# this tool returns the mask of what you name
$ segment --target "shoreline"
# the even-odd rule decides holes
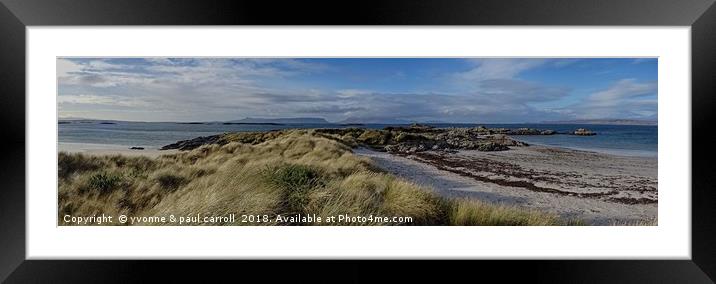
[[[363,159],[373,165],[375,171],[400,178],[414,185],[434,191],[437,195],[455,202],[465,198],[500,206],[504,205],[525,210],[553,214],[565,220],[578,220],[590,225],[611,225],[656,222],[658,211],[658,157],[624,156],[538,144],[528,145],[504,135],[474,135],[474,129],[436,130],[410,127],[405,129],[369,130],[340,130],[330,129],[232,133],[184,140],[161,147],[146,147],[142,150],[133,150],[127,145],[58,142],[58,151],[99,156],[142,156],[151,158],[185,152],[206,145],[217,145],[230,148],[242,143],[250,147],[262,147],[286,141],[320,141],[340,144],[331,146],[351,154],[351,159]],[[281,154],[265,158],[283,160],[288,159]],[[414,131],[423,131],[434,136],[420,136]],[[194,177],[176,180],[192,183]],[[232,150],[234,158],[243,158]]]
[[[379,168],[400,177],[434,189],[440,195],[452,198],[471,198],[498,204],[511,205],[554,213],[566,218],[579,218],[593,225],[600,225],[656,219],[658,206],[656,169],[658,162],[656,158],[644,157],[620,156],[548,146],[514,147],[508,151],[484,152],[467,150],[454,153],[436,153],[423,152],[410,155],[399,155],[362,148],[354,148],[354,154],[371,158]]]
[[[402,124],[366,124],[356,128],[374,131],[393,129],[393,134],[400,132],[419,134],[433,138],[436,131],[453,129],[458,130],[469,129],[469,135],[475,135],[505,134],[514,140],[525,142],[530,144],[602,153],[620,156],[638,156],[647,157],[658,156],[656,128],[646,131],[642,129],[613,130],[607,127],[620,127],[625,125],[537,124],[526,123],[522,124],[507,123],[489,124],[487,128],[483,125],[471,123],[437,124],[416,125],[417,129],[411,129],[414,125]],[[117,121],[118,126],[114,127],[94,126],[89,127],[63,126],[68,128],[67,132],[60,131],[61,140],[74,141],[83,141],[89,138],[100,143],[117,144],[124,144],[128,146],[143,146],[147,148],[158,148],[184,139],[188,140],[202,136],[218,136],[228,133],[243,133],[277,131],[287,131],[294,128],[267,129],[250,127],[240,128],[225,128],[219,127],[197,128],[193,127],[185,128],[168,128],[164,126],[122,126],[122,122]],[[141,140],[113,139],[104,139],[105,132],[115,130],[127,131],[133,135],[141,135]],[[322,126],[296,124],[298,129],[308,130],[327,129],[339,129],[346,130],[356,127],[345,128],[337,124],[326,124]],[[592,126],[606,127],[609,129],[591,129],[587,132],[594,132],[596,136],[584,137],[577,138],[574,134],[575,129]],[[426,145],[432,147],[434,142],[446,141],[441,138]],[[182,122],[174,124],[194,124],[194,122]],[[167,137],[159,133],[168,131]],[[459,148],[459,145],[450,145],[454,148]],[[147,129],[163,131],[144,131]],[[541,132],[547,132],[552,134],[545,135]],[[633,133],[623,131],[637,131]],[[84,137],[85,134],[93,137]],[[96,129],[102,130],[97,133]],[[164,124],[171,122],[160,122]]]
[[[179,151],[173,149],[163,150],[159,150],[160,146],[139,146],[146,148],[143,150],[131,150],[129,145],[109,144],[88,143],[70,142],[58,142],[58,152],[97,154],[97,155],[106,154],[122,154],[139,155],[146,154],[149,156],[155,156],[163,154],[169,154],[178,153]],[[518,138],[514,140],[528,143],[533,147],[555,148],[561,150],[570,151],[574,151],[607,155],[618,157],[658,158],[658,153],[654,153],[650,151],[640,150],[603,149],[603,152],[599,149],[585,148],[551,145],[542,143],[538,143],[521,140]],[[633,151],[643,154],[627,154]]]
[[[528,144],[534,146],[550,148],[557,148],[563,150],[574,151],[587,152],[620,157],[633,157],[654,158],[658,158],[658,151],[656,152],[648,150],[617,149],[601,148],[589,148],[573,146],[555,145],[524,140],[519,138],[514,139]]]
[[[57,148],[58,153],[60,152],[75,153],[79,153],[98,156],[107,155],[145,156],[151,158],[166,155],[178,153],[178,150],[160,150],[155,147],[139,146],[146,148],[142,150],[133,150],[129,148],[133,146],[110,144],[81,143],[69,142],[59,142]]]
[[[88,216],[100,212],[108,215],[145,216],[189,216],[203,211],[219,217],[234,213],[268,216],[307,214],[325,217],[349,214],[368,218],[332,224],[295,220],[255,223],[236,220],[216,223],[197,222],[190,225],[377,225],[462,226],[543,226],[582,225],[581,220],[563,219],[556,215],[518,207],[509,207],[473,200],[445,198],[433,193],[431,189],[378,169],[369,159],[355,154],[347,142],[313,131],[296,130],[288,132],[256,133],[247,135],[229,134],[211,143],[206,143],[179,154],[150,159],[142,157],[71,155],[58,154],[58,215]],[[174,222],[150,221],[138,225],[180,225]],[[373,218],[369,216],[388,217],[405,217],[405,219]],[[76,225],[60,219],[61,225]]]

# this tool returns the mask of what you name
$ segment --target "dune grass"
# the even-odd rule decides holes
[[[325,216],[344,214],[355,216],[401,216],[413,218],[410,223],[377,222],[341,223],[337,225],[569,225],[573,224],[550,214],[462,199],[447,199],[437,196],[430,190],[384,172],[374,166],[369,159],[352,154],[349,143],[307,130],[291,130],[259,137],[242,135],[227,136],[225,145],[206,145],[190,151],[155,158],[118,156],[93,156],[59,153],[59,205],[58,214],[60,225],[66,225],[61,218],[65,215],[88,216],[101,214],[139,216],[187,216],[199,213],[219,216],[232,213],[275,216],[279,215],[310,214]],[[326,225],[326,223],[243,223],[238,219],[233,222],[215,223],[210,225]],[[370,134],[356,139],[386,139],[382,136]],[[164,223],[151,223],[155,225],[168,225]]]

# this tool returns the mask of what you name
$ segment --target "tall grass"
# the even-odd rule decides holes
[[[268,215],[315,214],[319,216],[333,216],[343,214],[355,216],[400,216],[413,218],[411,223],[344,223],[340,225],[563,225],[568,223],[550,214],[488,204],[473,200],[440,198],[432,191],[378,170],[369,159],[352,154],[350,147],[344,142],[305,129],[258,136],[227,136],[225,145],[206,145],[190,151],[155,158],[115,156],[91,156],[59,153],[59,219],[65,214],[84,216],[100,214],[128,214],[132,216],[187,216],[199,213],[212,215],[241,214]],[[239,219],[232,223],[223,223],[219,225],[324,225],[325,223],[302,224],[280,223],[243,223]],[[387,139],[383,136],[370,134],[356,139]]]

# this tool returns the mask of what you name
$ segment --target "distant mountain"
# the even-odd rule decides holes
[[[238,120],[226,121],[232,123],[255,123],[276,124],[331,124],[323,118],[312,118],[308,117],[298,118],[250,118],[249,117],[242,119]]]
[[[87,118],[77,117],[68,116],[64,117],[59,117],[58,120],[68,121],[77,120],[88,120],[86,121],[93,120],[98,120],[96,119]]]
[[[572,120],[550,121],[544,121],[540,123],[547,124],[591,124],[614,125],[658,125],[658,122],[654,120],[647,120],[625,119],[585,119],[581,120]]]
[[[350,117],[338,123],[343,124],[410,124],[414,122],[414,121],[398,119],[378,117],[368,118],[362,118]]]

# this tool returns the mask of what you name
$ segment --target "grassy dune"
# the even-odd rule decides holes
[[[341,214],[385,216],[411,216],[414,222],[404,225],[565,225],[572,224],[549,214],[461,199],[445,199],[435,195],[431,190],[397,178],[374,167],[369,159],[354,155],[343,137],[336,137],[311,130],[292,130],[256,137],[244,135],[225,136],[225,145],[205,145],[190,151],[155,158],[118,156],[93,156],[59,153],[59,202],[58,217],[61,225],[66,225],[61,218],[65,215],[88,216],[99,214],[141,216],[193,215],[199,213],[223,215],[232,213],[266,215],[316,214],[321,217]],[[373,222],[352,225],[402,225],[394,223]],[[254,223],[242,223],[238,221],[221,225],[257,225]],[[267,225],[293,225],[290,223],[263,223]],[[372,136],[359,139],[380,139]]]

